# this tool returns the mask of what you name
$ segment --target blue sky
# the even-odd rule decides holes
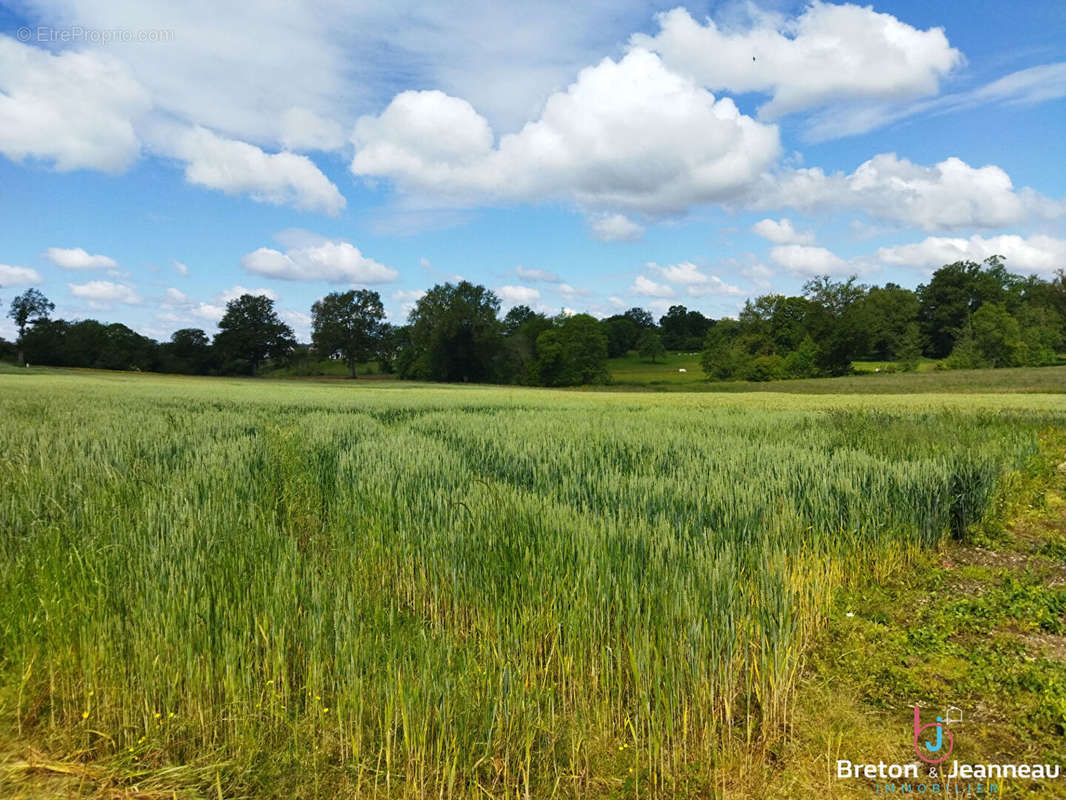
[[[0,5],[0,304],[31,284],[44,290],[63,317],[120,321],[158,339],[190,325],[213,332],[226,300],[246,290],[268,292],[302,339],[308,336],[310,305],[327,292],[362,285],[380,291],[392,321],[402,321],[421,289],[460,276],[496,289],[505,307],[520,302],[554,313],[564,308],[607,315],[638,304],[660,314],[677,302],[716,317],[735,314],[747,297],[771,291],[796,292],[810,276],[825,273],[916,287],[939,264],[1000,253],[1013,271],[1049,276],[1066,265],[1066,8],[1061,2],[888,2],[879,4],[555,2],[537,4],[392,2],[276,4],[193,2],[176,9],[155,0],[39,0]]]

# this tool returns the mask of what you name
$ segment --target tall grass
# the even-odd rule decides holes
[[[905,402],[595,396],[508,389],[293,387],[248,382],[19,376],[0,382],[0,715],[20,735],[60,750],[131,765],[214,765],[202,780],[236,796],[508,796],[668,795],[705,783],[728,750],[773,734],[789,719],[790,695],[805,643],[820,624],[835,589],[861,571],[898,568],[915,549],[963,532],[989,509],[1002,476],[1034,455],[1038,428],[1066,418],[1059,400],[985,398],[969,411],[948,400]]]

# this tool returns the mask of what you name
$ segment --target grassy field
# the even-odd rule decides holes
[[[401,383],[303,383],[32,370],[0,374],[0,721],[7,739],[114,770],[140,785],[224,797],[647,797],[705,796],[734,780],[736,765],[789,730],[804,653],[824,633],[838,594],[890,576],[947,539],[997,525],[1013,482],[1035,469],[1039,432],[1066,425],[1066,401],[1057,395],[929,394],[914,396],[596,393]]]
[[[626,357],[608,360],[612,384],[606,387],[583,387],[594,391],[623,390],[737,393],[762,392],[809,394],[873,394],[1018,392],[1047,393],[1066,393],[1066,366],[946,371],[935,369],[935,361],[924,359],[917,373],[875,373],[874,369],[887,367],[887,362],[855,362],[856,374],[837,378],[785,380],[763,382],[707,380],[699,365],[699,354],[669,353],[655,364],[632,353]]]

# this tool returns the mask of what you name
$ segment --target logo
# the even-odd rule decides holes
[[[919,706],[914,706],[914,749],[919,759],[929,764],[938,764],[948,759],[954,748],[954,741],[952,733],[948,728],[944,718],[938,716],[936,723],[921,724],[920,711]],[[949,721],[961,721],[961,711],[956,720],[952,712],[959,709],[950,708],[946,713]],[[924,738],[933,734],[922,734],[930,728],[935,729],[935,741],[930,741]]]

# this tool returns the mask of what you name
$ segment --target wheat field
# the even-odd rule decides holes
[[[1041,429],[1066,423],[1066,400],[1050,395],[870,396],[583,394],[508,388],[331,385],[136,376],[0,375],[0,723],[7,735],[79,757],[151,770],[174,769],[191,787],[217,787],[225,796],[496,797],[670,796],[710,785],[721,758],[785,727],[803,650],[842,584],[904,567],[912,553],[994,520],[1014,474],[1033,459]]]

